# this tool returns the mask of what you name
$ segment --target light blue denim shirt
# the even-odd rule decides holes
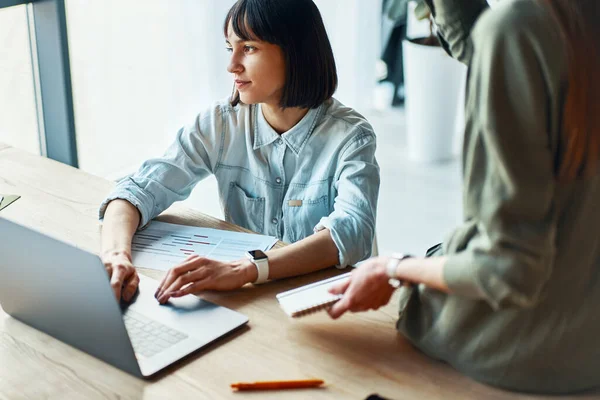
[[[370,256],[375,231],[376,209],[380,181],[378,165],[375,158],[376,140],[372,127],[361,115],[332,98],[317,108],[310,110],[296,126],[280,135],[265,121],[260,105],[240,105],[232,107],[228,100],[217,103],[197,116],[193,123],[179,130],[174,142],[162,157],[146,161],[135,174],[121,181],[100,207],[101,220],[109,201],[118,198],[127,200],[137,207],[141,215],[140,227],[145,227],[150,221],[173,203],[187,198],[196,184],[210,174],[216,175],[220,198],[226,220],[259,233],[275,236],[288,243],[296,242],[321,229],[328,228],[339,251],[340,266],[351,265]]]

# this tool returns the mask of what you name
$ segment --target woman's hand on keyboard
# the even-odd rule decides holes
[[[139,284],[139,277],[131,261],[131,257],[128,253],[120,251],[110,251],[103,254],[101,258],[110,279],[110,283],[117,300],[123,299],[125,301],[130,301],[135,294]]]
[[[166,303],[171,297],[179,297],[200,292],[204,290],[217,290],[221,291],[232,290],[242,287],[243,285],[252,281],[252,276],[248,272],[256,269],[252,263],[248,260],[243,260],[231,262],[223,262],[192,255],[185,260],[184,262],[169,270],[159,286],[155,294],[155,298],[162,304]],[[248,262],[253,268],[248,268]]]

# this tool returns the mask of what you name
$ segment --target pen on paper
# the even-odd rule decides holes
[[[319,379],[310,379],[306,380],[275,381],[248,382],[247,384],[243,382],[230,384],[231,388],[239,391],[248,390],[270,390],[289,389],[312,388],[318,387],[324,384],[324,381]]]

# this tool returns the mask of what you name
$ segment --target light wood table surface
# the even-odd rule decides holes
[[[152,380],[138,379],[13,319],[0,309],[0,399],[93,399],[97,398],[144,399],[308,399],[364,399],[373,392],[390,399],[539,399],[544,397],[510,393],[485,386],[463,376],[446,365],[428,358],[410,345],[395,329],[397,314],[396,300],[377,312],[347,315],[336,321],[321,313],[296,320],[287,317],[278,306],[275,296],[279,292],[331,276],[338,271],[330,269],[301,277],[273,282],[256,287],[250,285],[233,292],[204,294],[204,298],[247,315],[250,321],[248,326],[179,362]],[[114,185],[109,181],[42,157],[32,155],[0,143],[0,194],[20,194],[22,198],[0,212],[0,216],[28,226],[98,254],[100,247],[100,225],[97,218],[98,206]],[[242,381],[302,379],[323,378],[327,384],[324,388],[270,392],[232,392],[228,384]],[[162,221],[233,230],[243,229],[175,204],[158,218]],[[140,269],[140,273],[159,279],[163,272]],[[577,399],[599,398],[594,394],[587,394]]]

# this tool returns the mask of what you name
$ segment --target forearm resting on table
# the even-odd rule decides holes
[[[140,218],[139,212],[135,206],[125,200],[119,199],[115,199],[108,204],[105,212],[102,230],[102,254],[111,253],[124,253],[131,256],[131,242],[134,234],[139,224]]]
[[[266,253],[269,259],[269,279],[271,280],[300,275],[312,272],[339,264],[339,252],[334,242],[328,229],[324,229],[304,239],[283,248],[271,250]],[[248,278],[250,282],[256,281],[257,275],[257,270],[253,263],[248,262],[245,267],[248,273]]]

